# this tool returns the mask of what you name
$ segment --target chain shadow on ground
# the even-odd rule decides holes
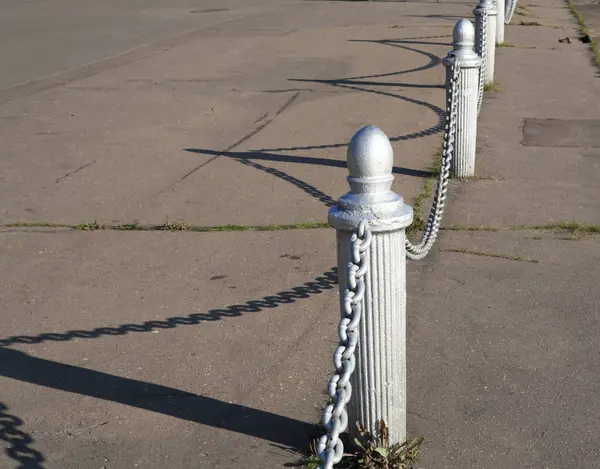
[[[438,122],[430,128],[404,135],[389,137],[390,142],[404,141],[423,137],[441,132],[445,125],[445,110],[425,101],[378,89],[365,88],[365,86],[380,87],[400,86],[421,88],[444,89],[444,85],[419,85],[407,83],[399,83],[380,81],[364,81],[365,79],[389,77],[431,69],[441,64],[441,59],[434,54],[403,44],[439,45],[444,43],[416,41],[422,39],[448,37],[444,36],[427,36],[403,39],[363,40],[349,40],[349,42],[359,42],[386,45],[392,47],[397,47],[426,56],[429,60],[427,64],[412,69],[386,73],[338,78],[334,79],[289,79],[290,81],[307,83],[324,84],[332,87],[345,89],[353,91],[370,93],[402,100],[431,110],[438,116]],[[262,153],[286,151],[301,151],[347,147],[347,142],[342,143],[273,148],[264,148],[250,151],[249,153]],[[430,172],[421,172],[419,176],[429,177]]]
[[[371,93],[403,100],[407,102],[428,108],[438,116],[438,122],[430,128],[409,134],[389,138],[393,142],[414,139],[440,132],[445,126],[445,112],[440,108],[424,101],[377,89],[364,88],[367,86],[401,86],[421,88],[445,88],[441,85],[424,85],[400,83],[373,81],[364,81],[368,79],[394,76],[426,70],[441,64],[441,59],[435,55],[403,44],[439,44],[399,39],[397,40],[353,40],[349,42],[363,42],[387,45],[401,48],[424,55],[429,59],[427,64],[412,69],[380,74],[366,75],[327,80],[311,79],[290,79],[291,81],[324,84],[334,87],[354,91]],[[241,163],[280,178],[296,186],[327,206],[332,207],[337,203],[333,198],[314,186],[281,170],[263,165],[253,160],[320,165],[334,167],[347,168],[345,161],[316,157],[310,157],[272,153],[280,151],[296,151],[346,147],[347,143],[262,149],[238,152],[233,151],[192,148],[185,149],[185,151],[208,156],[212,159],[223,156],[233,159]],[[429,177],[433,174],[428,171],[399,167],[395,166],[392,173],[425,178]]]
[[[287,182],[291,183],[328,207],[333,207],[338,203],[335,199],[314,186],[281,170],[260,164],[252,160],[261,160],[277,162],[284,162],[327,166],[343,168],[347,167],[346,161],[315,157],[309,157],[278,154],[257,151],[239,152],[226,152],[204,149],[187,149],[184,151],[210,156],[224,156],[230,158],[243,164],[262,171],[280,178]],[[428,178],[433,174],[429,171],[425,171],[401,167],[393,167],[393,173],[416,177]]]
[[[125,324],[114,327],[101,327],[89,330],[74,330],[63,332],[54,332],[44,333],[34,336],[19,335],[0,340],[0,351],[7,347],[18,344],[31,345],[47,342],[64,342],[76,339],[93,339],[105,336],[123,336],[133,333],[149,332],[161,329],[171,329],[186,325],[197,325],[206,321],[218,321],[230,317],[238,317],[245,313],[261,312],[265,309],[277,308],[281,305],[294,303],[300,299],[305,299],[332,289],[337,286],[338,279],[336,266],[309,282],[258,300],[250,300],[242,304],[236,304],[220,309],[214,309],[204,313],[193,313],[186,316],[173,317],[162,320],[154,320],[136,324]]]
[[[15,469],[44,469],[43,464],[45,460],[44,455],[31,447],[34,440],[30,435],[18,428],[25,423],[17,416],[9,414],[8,408],[4,403],[0,402],[0,440],[9,444],[5,451],[9,458],[20,464]],[[1,360],[0,364],[4,364]]]
[[[317,436],[318,426],[281,415],[179,390],[165,386],[117,376],[106,373],[32,356],[21,351],[7,348],[0,348],[0,375],[15,380],[48,388],[126,405],[184,420],[259,438],[300,451],[306,448],[312,437]],[[15,454],[12,458],[25,464],[31,461],[36,465],[19,466],[24,469],[43,469],[39,464],[43,459],[42,455],[27,447],[27,443],[32,439],[23,433],[22,442],[14,444],[12,448]],[[20,423],[14,423],[12,427],[0,420],[0,429],[12,430]],[[28,450],[22,454],[18,452],[22,449]],[[24,455],[33,455],[26,459]]]
[[[337,267],[333,267],[315,280],[258,300],[250,300],[245,303],[232,305],[222,309],[214,309],[204,313],[194,313],[187,316],[148,321],[137,324],[126,324],[115,327],[101,327],[89,330],[75,330],[64,332],[43,333],[36,336],[15,336],[0,340],[0,376],[55,389],[124,404],[194,422],[256,437],[299,451],[304,450],[310,440],[318,435],[320,428],[314,425],[261,410],[224,402],[209,397],[197,395],[160,385],[134,380],[34,357],[8,347],[19,344],[33,345],[51,341],[62,342],[78,339],[92,339],[108,336],[119,336],[162,329],[170,329],[185,325],[197,325],[205,321],[216,321],[249,313],[275,308],[331,290],[338,285]],[[13,445],[7,452],[11,458],[22,463],[19,469],[42,469],[43,456],[27,446],[34,440],[16,428],[23,421],[6,413],[7,408],[0,403],[0,439]]]

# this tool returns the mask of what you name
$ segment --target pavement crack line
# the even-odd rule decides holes
[[[521,256],[512,256],[490,252],[479,251],[467,249],[455,248],[441,248],[440,252],[460,253],[465,254],[495,258],[516,261],[534,263],[540,263],[540,261],[533,259],[525,258]]]
[[[223,155],[224,154],[230,152],[257,134],[264,129],[276,119],[280,115],[293,104],[300,94],[300,91],[296,91],[294,95],[285,102],[276,112],[273,117],[267,120],[258,126],[253,130],[219,153],[186,173],[178,180],[166,188],[157,193],[154,197],[156,197],[173,188],[195,173],[199,170]]]
[[[108,230],[123,231],[165,231],[206,232],[269,231],[284,231],[329,228],[328,222],[316,221],[309,221],[290,224],[256,225],[216,225],[210,226],[189,224],[184,221],[171,222],[167,221],[162,224],[145,224],[135,221],[131,223],[109,224],[99,223],[98,221],[74,224],[44,221],[28,221],[0,222],[0,232],[14,231],[41,232],[47,233],[52,229],[82,231],[104,231]],[[573,221],[540,225],[493,226],[481,225],[472,226],[456,225],[441,227],[441,231],[470,232],[491,232],[489,233],[530,231],[539,232],[570,233],[574,235],[585,235],[587,239],[596,239],[595,236],[600,235],[600,225],[596,225]],[[316,192],[312,195],[323,198],[323,202],[330,204],[334,202],[324,194]],[[537,236],[530,239],[543,239]],[[565,238],[569,240],[580,238]]]
[[[97,161],[98,160],[94,160],[92,161],[87,163],[83,165],[72,171],[68,172],[64,175],[57,179],[52,185],[56,185],[57,184],[61,181],[82,170],[96,163]]]

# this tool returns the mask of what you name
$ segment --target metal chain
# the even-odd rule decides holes
[[[488,16],[487,12],[481,12],[481,31],[479,49],[481,49],[476,51],[481,59],[481,64],[479,70],[478,108],[478,115],[480,111],[483,99],[485,80],[486,63],[487,59],[488,37],[487,39],[488,20],[489,16]]]
[[[505,24],[509,24],[515,11],[517,6],[518,0],[508,0],[508,4],[505,10],[505,15],[504,20]]]
[[[449,92],[447,97],[446,122],[441,160],[441,168],[434,198],[426,227],[419,244],[413,245],[407,238],[405,242],[407,251],[406,256],[412,260],[418,260],[424,258],[429,252],[437,238],[441,221],[444,211],[451,163],[454,153],[454,144],[457,122],[460,67],[458,61],[455,57],[449,72],[450,81],[449,86]]]
[[[346,406],[352,396],[352,386],[350,382],[350,377],[354,371],[356,362],[355,351],[359,339],[358,327],[362,314],[362,302],[365,292],[365,286],[364,277],[369,267],[369,249],[372,239],[372,235],[365,222],[361,222],[356,233],[352,234],[350,241],[350,259],[347,272],[347,286],[344,291],[343,296],[342,317],[338,329],[340,340],[333,357],[333,362],[336,370],[328,385],[328,393],[332,402],[324,410],[323,422],[326,432],[319,440],[317,446],[317,453],[322,462],[318,469],[330,469],[342,459],[344,449],[343,442],[339,439],[340,434],[346,430],[348,425],[348,417]]]

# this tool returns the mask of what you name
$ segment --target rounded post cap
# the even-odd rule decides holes
[[[392,172],[393,168],[393,151],[390,141],[383,131],[374,126],[370,125],[359,130],[350,140],[347,151],[347,164],[349,172],[348,180],[350,191],[339,199],[338,204],[330,209],[328,220],[334,228],[344,231],[351,231],[357,228],[361,221],[367,222],[371,230],[377,232],[392,231],[403,229],[412,222],[412,209],[404,203],[402,197],[390,190],[394,179]]]
[[[389,140],[383,131],[372,125],[368,125],[356,132],[349,143],[347,151],[347,161],[350,177],[354,179],[358,179],[387,178],[391,176],[393,165],[393,150]]]
[[[460,19],[455,25],[453,32],[453,49],[443,61],[444,65],[448,67],[452,66],[457,59],[462,68],[474,68],[481,65],[481,60],[474,49],[475,43],[475,28],[471,21],[467,19]]]
[[[475,43],[475,30],[474,26],[470,20],[464,19],[460,19],[456,24],[453,30],[453,45],[455,48],[465,48],[467,47],[472,48]]]

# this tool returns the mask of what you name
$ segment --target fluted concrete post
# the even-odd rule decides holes
[[[388,427],[390,443],[403,442],[406,438],[406,276],[405,229],[412,221],[412,208],[405,204],[402,197],[391,191],[393,160],[393,151],[387,136],[378,127],[368,126],[358,131],[350,141],[347,152],[350,192],[340,198],[338,204],[329,211],[329,224],[337,230],[338,260],[340,293],[346,288],[350,237],[362,221],[366,222],[373,235],[369,251],[369,266],[365,278],[365,295],[362,301],[363,314],[359,327],[359,338],[356,354],[356,369],[351,379],[352,395],[348,405],[349,419],[348,428],[351,436],[356,436],[356,421],[374,435],[378,434],[378,420],[383,419]]]
[[[500,44],[504,42],[505,32],[505,24],[504,17],[505,19],[506,0],[496,0],[497,19],[496,24],[496,44]]]
[[[495,53],[497,12],[495,4],[493,0],[480,0],[480,2],[473,12],[476,18],[476,36],[475,45],[477,53],[481,55],[485,46],[486,49],[486,56],[484,59],[484,83],[487,84],[493,83],[494,79]],[[482,37],[483,35],[484,23],[487,19],[486,38]]]
[[[449,90],[452,66],[457,64],[460,68],[458,83],[459,91],[457,97],[457,121],[455,139],[455,149],[451,166],[451,174],[455,177],[461,178],[474,176],[476,152],[477,119],[478,115],[479,69],[482,61],[474,50],[475,40],[475,30],[470,20],[462,19],[456,23],[453,33],[453,49],[443,61],[447,69],[447,90]]]

